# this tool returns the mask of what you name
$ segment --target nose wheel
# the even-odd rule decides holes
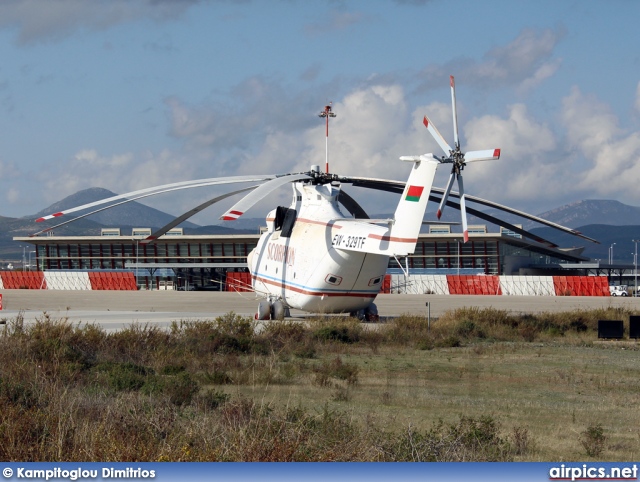
[[[282,320],[286,317],[290,317],[289,309],[281,300],[277,300],[272,303],[266,300],[260,302],[258,306],[258,311],[255,315],[255,320]]]

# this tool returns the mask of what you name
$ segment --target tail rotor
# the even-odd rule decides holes
[[[462,172],[468,162],[491,160],[499,159],[500,155],[500,149],[493,149],[476,151],[462,152],[460,145],[458,130],[457,113],[454,76],[450,76],[450,80],[452,104],[454,146],[452,149],[426,115],[424,118],[423,123],[438,144],[444,152],[444,157],[433,156],[441,163],[452,164],[451,174],[446,188],[437,211],[437,218],[440,219],[453,185],[455,179],[457,181],[460,198],[460,207],[462,222],[464,242],[468,242],[468,236],[465,198]]]

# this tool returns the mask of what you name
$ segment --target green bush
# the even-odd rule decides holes
[[[348,326],[342,326],[333,325],[329,326],[324,326],[318,329],[314,332],[314,336],[321,341],[335,341],[348,344],[354,343],[359,340],[359,331],[355,330]]]
[[[194,396],[199,390],[199,384],[195,381],[189,373],[183,373],[173,376],[155,376],[147,378],[141,389],[142,393],[149,395],[157,395],[161,394],[167,396],[172,404],[179,406],[190,404]]]
[[[105,373],[108,386],[115,391],[135,391],[140,390],[147,381],[148,377],[153,375],[153,370],[149,368],[129,362],[121,363],[106,362],[96,365],[92,371],[99,373]]]

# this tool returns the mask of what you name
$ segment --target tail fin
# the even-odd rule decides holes
[[[395,221],[389,233],[389,251],[396,255],[406,255],[414,252],[432,186],[439,161],[429,154],[416,157],[402,157],[400,160],[414,162],[413,167],[395,212],[394,217]]]

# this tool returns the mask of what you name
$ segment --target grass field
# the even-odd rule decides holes
[[[640,456],[640,386],[639,345],[634,341],[598,341],[597,319],[628,319],[630,312],[618,309],[535,315],[513,315],[496,309],[470,309],[455,310],[428,325],[423,318],[404,316],[376,328],[337,318],[312,320],[306,324],[274,321],[259,331],[253,321],[230,313],[216,320],[176,323],[169,332],[138,324],[118,332],[107,333],[92,325],[76,326],[44,316],[34,325],[24,325],[20,319],[8,320],[0,337],[0,456],[4,460],[176,460],[514,460],[518,461],[577,460],[633,461]]]

